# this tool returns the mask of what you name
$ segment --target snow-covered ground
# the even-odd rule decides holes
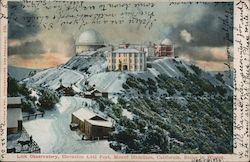
[[[92,102],[91,100],[78,97],[61,97],[59,105],[58,103],[55,109],[51,111],[46,111],[44,118],[39,118],[35,120],[26,121],[23,123],[24,127],[27,131],[33,138],[38,144],[41,149],[41,153],[68,153],[68,154],[72,153],[77,154],[77,153],[82,154],[107,154],[105,153],[112,154],[117,154],[114,150],[109,147],[109,143],[107,140],[93,141],[87,141],[81,140],[81,134],[76,131],[71,131],[69,125],[71,121],[71,114],[75,111],[84,106],[86,102],[90,106]]]
[[[127,75],[125,73],[117,72],[104,72],[102,73],[96,74],[92,76],[88,79],[90,85],[95,85],[97,89],[98,89],[105,92],[113,93],[117,93],[121,92],[122,89],[123,91],[122,85],[126,80],[127,79]]]
[[[134,113],[132,113],[126,109],[123,109],[122,114],[122,115],[127,117],[128,119],[132,120],[134,115],[132,114]]]

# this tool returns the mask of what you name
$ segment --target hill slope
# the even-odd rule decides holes
[[[232,97],[233,93],[232,86],[232,80],[225,75],[216,75],[203,71],[197,67],[187,63],[180,59],[168,58],[163,58],[150,62],[146,71],[140,72],[106,72],[107,63],[103,52],[98,52],[94,57],[88,56],[73,56],[67,63],[56,68],[52,68],[39,72],[33,76],[25,79],[24,81],[29,86],[42,88],[57,89],[61,84],[66,87],[72,87],[75,92],[83,92],[90,87],[94,86],[101,91],[118,94],[118,100],[114,101],[106,98],[101,98],[97,100],[97,104],[92,107],[94,109],[104,113],[116,121],[115,129],[111,136],[112,145],[120,146],[124,152],[155,153],[232,153]]]

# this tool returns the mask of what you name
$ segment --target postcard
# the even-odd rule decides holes
[[[127,1],[41,0],[26,0],[14,1],[0,0],[0,43],[1,47],[0,60],[0,139],[1,161],[141,161],[179,161],[202,162],[249,162],[249,94],[250,90],[249,41],[249,10],[250,4],[249,0],[219,1],[175,1],[167,0],[153,1],[147,0]]]

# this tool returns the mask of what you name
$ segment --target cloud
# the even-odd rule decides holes
[[[25,17],[32,17],[36,16],[36,14],[29,12],[25,11],[21,6],[21,3],[23,2],[17,2],[9,1],[8,4],[8,38],[11,39],[15,39],[24,38],[35,35],[40,31],[37,19],[33,19],[31,22],[25,21],[22,19]]]
[[[181,39],[187,42],[188,43],[193,39],[192,35],[190,34],[192,33],[190,33],[186,30],[185,29],[181,31],[180,34]]]
[[[17,43],[16,45],[10,46],[8,48],[8,54],[9,56],[14,55],[20,55],[22,57],[37,57],[37,55],[45,53],[45,51],[43,47],[43,45],[40,40],[36,40],[34,41],[30,41],[22,43],[21,44]]]
[[[224,71],[224,70],[228,70],[228,68],[225,64],[220,62],[206,61],[193,61],[193,63],[199,66],[199,67],[208,71],[218,71],[218,69]]]
[[[225,47],[184,47],[179,47],[175,49],[175,55],[179,56],[180,57],[184,57],[192,61],[205,61],[222,62],[226,62],[227,60],[227,48]],[[230,49],[234,48],[231,45]]]
[[[112,44],[117,44],[125,40],[131,43],[141,43],[149,41],[155,43],[159,43],[166,38],[170,39],[175,44],[175,53],[180,56],[186,57],[192,61],[207,61],[222,62],[226,60],[225,47],[228,45],[232,46],[232,42],[228,44],[224,37],[226,33],[222,30],[224,26],[221,17],[225,17],[225,11],[230,11],[233,7],[233,2],[222,3],[195,4],[186,4],[174,6],[169,6],[169,3],[156,2],[156,7],[152,9],[157,20],[153,25],[152,29],[150,30],[136,24],[128,24],[116,25],[110,24],[103,25],[91,24],[79,29],[77,25],[71,25],[63,27],[57,24],[51,31],[45,30],[41,30],[38,26],[39,22],[34,21],[35,28],[26,28],[27,24],[19,19],[21,16],[35,16],[35,14],[24,10],[21,8],[11,8],[11,4],[18,3],[21,2],[9,2],[9,14],[11,18],[9,21],[9,45],[11,58],[16,58],[17,60],[21,61],[21,58],[34,56],[34,60],[37,61],[40,59],[48,59],[49,55],[52,58],[61,58],[55,61],[60,64],[70,56],[74,55],[74,41],[79,35],[83,31],[87,28],[92,28],[98,31]],[[30,50],[30,52],[21,48],[26,42],[34,42],[35,40],[39,40],[41,44],[36,44],[39,48]],[[45,10],[37,10],[36,15],[53,15],[58,14],[53,9],[49,11]],[[46,67],[55,63],[51,61],[41,60]],[[22,60],[28,66],[29,63],[33,67],[33,62],[29,59],[29,61]],[[233,28],[230,28],[229,33],[230,40],[233,36]],[[54,56],[47,54],[52,52]],[[233,21],[228,23],[233,25]],[[91,4],[94,2],[86,2]],[[147,10],[151,11],[151,7]],[[29,44],[27,48],[31,48]],[[18,19],[14,20],[16,16]]]
[[[233,25],[233,20],[229,20],[228,25],[223,24],[221,18],[226,18],[226,11],[233,13],[233,3],[223,3],[216,5],[213,3],[206,5],[206,7],[201,9],[199,17],[195,17],[195,21],[193,21],[193,17],[188,14],[182,16],[186,19],[184,22],[183,18],[179,19],[176,19],[176,23],[172,24],[167,23],[165,28],[162,28],[162,33],[166,33],[164,36],[170,39],[177,44],[179,44],[182,46],[199,46],[216,47],[220,47],[233,44],[233,42],[228,42],[225,38],[226,34],[229,34],[229,40],[233,40],[233,28],[231,28]],[[198,8],[197,5],[192,5],[188,8],[182,8],[187,13],[194,13],[193,9]],[[187,32],[192,34],[192,38],[196,38],[189,42],[188,41],[187,36]],[[227,27],[232,26],[228,30],[228,32],[223,31],[223,28]],[[182,33],[182,36],[179,34]]]
[[[9,56],[8,61],[8,62],[10,65],[14,65],[20,67],[27,67],[36,69],[40,69],[54,67],[60,64],[64,63],[69,60],[69,57],[64,53],[51,53],[47,52],[49,53],[43,53],[45,54],[38,56],[40,57],[29,57],[25,58],[20,56],[21,55],[15,55]],[[60,55],[61,55],[61,57],[57,57]]]

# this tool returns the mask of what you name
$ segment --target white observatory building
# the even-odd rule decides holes
[[[100,33],[92,29],[88,30],[87,30],[80,34],[78,38],[75,43],[75,46],[76,54],[80,54],[85,52],[88,51],[95,51],[100,48],[105,47],[105,42],[103,38]]]

